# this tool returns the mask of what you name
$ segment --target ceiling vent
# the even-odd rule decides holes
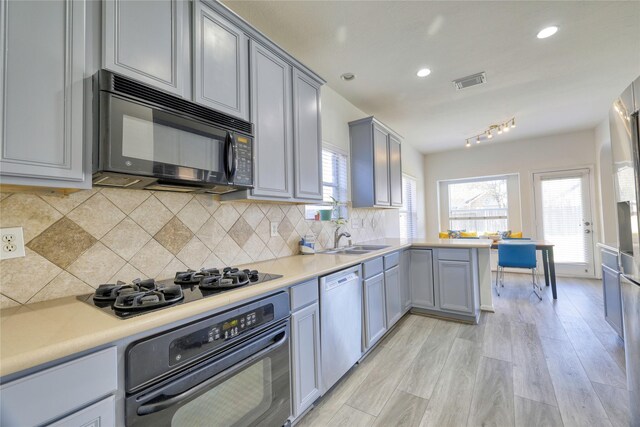
[[[485,72],[482,72],[454,80],[453,83],[457,90],[461,90],[470,87],[482,84],[486,82],[486,76]]]

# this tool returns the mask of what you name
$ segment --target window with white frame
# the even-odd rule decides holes
[[[418,233],[417,230],[417,209],[416,180],[412,177],[403,174],[402,178],[403,198],[403,204],[399,211],[400,231],[400,238],[416,238]]]
[[[447,206],[448,230],[461,230],[482,234],[489,232],[503,231],[508,229],[509,223],[509,202],[507,180],[506,176],[496,178],[479,178],[461,181],[445,182]]]
[[[339,149],[327,146],[324,146],[322,152],[322,173],[323,205],[307,205],[305,208],[305,219],[314,219],[320,215],[320,211],[332,209],[333,199],[337,200],[341,205],[336,211],[332,212],[332,218],[335,219],[339,217],[347,218],[347,171],[348,158],[346,154]]]

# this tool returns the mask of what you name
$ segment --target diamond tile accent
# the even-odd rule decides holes
[[[0,283],[0,292],[6,296],[22,304],[24,304],[63,270],[27,247],[25,250],[27,256],[0,261],[2,276]]]
[[[107,283],[112,276],[125,264],[125,260],[120,257],[103,244],[99,242],[82,255],[67,268],[67,271],[83,281],[96,288],[99,284]]]
[[[126,218],[121,222],[102,238],[101,242],[103,243],[123,259],[128,260],[136,253],[151,239],[150,235],[130,218]]]
[[[103,195],[101,193],[97,193],[69,213],[67,217],[75,222],[96,238],[101,238],[121,221],[125,217],[124,213],[120,210]]]
[[[63,271],[27,302],[32,303],[64,297],[76,295],[89,294],[94,292],[93,288],[79,279],[65,271]]]
[[[219,224],[222,226],[225,231],[228,231],[238,219],[240,215],[231,204],[222,204],[218,209],[214,215]]]
[[[233,261],[236,257],[241,249],[236,243],[229,235],[225,235],[216,248],[214,252],[219,259],[226,265],[231,265]]]
[[[151,192],[144,190],[114,189],[108,188],[103,188],[100,192],[123,212],[128,215],[136,208],[142,204],[145,200],[151,196]]]
[[[41,195],[40,197],[50,205],[63,214],[67,214],[89,198],[98,191],[96,190],[84,190],[68,194],[69,195]]]
[[[193,195],[189,194],[181,193],[176,193],[164,191],[159,191],[154,194],[172,213],[177,214],[181,210],[193,199]]]
[[[176,217],[174,217],[153,237],[173,254],[177,254],[189,241],[193,237],[193,233]]]
[[[176,256],[181,261],[190,268],[195,269],[201,268],[205,260],[211,253],[205,244],[200,241],[197,237],[193,237]]]
[[[261,209],[256,204],[252,204],[243,212],[242,216],[247,222],[251,227],[253,229],[255,229],[265,216]]]
[[[173,216],[170,210],[163,205],[155,196],[151,196],[130,214],[131,218],[151,235],[155,235]]]
[[[257,234],[253,233],[247,240],[242,247],[245,252],[254,260],[257,260],[262,252],[266,246],[263,241],[259,238]]]
[[[199,239],[211,250],[214,250],[222,239],[226,234],[225,230],[217,221],[214,217],[210,217],[210,218],[200,229],[196,234]]]
[[[283,239],[284,239],[288,238],[292,231],[294,231],[294,227],[290,220],[288,218],[284,217],[280,222],[278,226],[278,232]]]
[[[97,240],[74,222],[64,217],[28,243],[28,247],[60,267],[65,268],[69,265],[83,253],[93,245]]]
[[[243,246],[247,241],[254,233],[253,229],[251,227],[244,218],[239,218],[229,231],[229,234],[239,246]]]
[[[148,277],[156,277],[167,265],[173,258],[173,255],[159,243],[155,239],[151,239],[130,261],[132,265],[143,273]]]
[[[26,244],[62,217],[62,215],[55,209],[39,197],[35,195],[27,194],[14,194],[0,201],[0,228],[22,226],[25,242]]]
[[[297,206],[293,206],[286,214],[286,217],[290,220],[292,224],[297,224],[303,217],[302,213],[297,209]]]
[[[203,208],[201,204],[195,200],[191,200],[176,216],[195,234],[209,218],[210,216],[207,211]]]
[[[212,214],[217,210],[221,203],[214,199],[214,196],[209,194],[199,194],[195,196],[195,197],[198,202],[211,214]]]

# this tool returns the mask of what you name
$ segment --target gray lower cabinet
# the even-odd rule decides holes
[[[411,255],[411,251],[401,251],[400,254],[400,279],[401,301],[402,309],[404,313],[411,308],[412,302],[410,283],[410,275]]]
[[[291,89],[291,66],[269,50],[252,41],[251,45],[251,91],[252,119],[255,126],[255,152],[254,175],[255,180],[252,195],[288,199],[293,196],[293,173],[292,169],[293,159],[291,107],[292,94]]]
[[[401,207],[403,203],[402,194],[402,177],[401,154],[401,143],[399,139],[392,134],[389,134],[389,182],[390,202],[391,206],[397,207]]]
[[[363,281],[364,287],[364,336],[363,351],[365,351],[378,341],[384,334],[387,330],[386,313],[384,277],[384,273],[380,273]]]
[[[189,73],[190,65],[186,52],[188,44],[184,30],[185,20],[185,2],[177,0],[138,1],[120,0],[103,0],[103,67],[110,70],[180,96],[185,96],[184,84],[185,75]]]
[[[470,261],[461,261],[443,260],[439,259],[437,267],[438,273],[439,307],[442,310],[473,314],[475,310],[474,306],[471,265]]]
[[[604,305],[605,319],[621,338],[623,335],[622,301],[621,298],[621,285],[618,271],[615,270],[605,265],[602,265],[602,276],[604,300]]]
[[[91,180],[86,178],[86,156],[83,134],[85,58],[86,39],[85,34],[86,4],[84,0],[54,0],[37,2],[29,1],[0,1],[0,42],[4,44],[0,54],[3,66],[0,70],[0,174],[2,185],[21,185],[72,188],[90,188]]]
[[[403,312],[403,307],[401,295],[400,272],[400,266],[396,266],[390,269],[389,269],[384,272],[384,277],[386,308],[387,328],[391,328],[402,316]]]
[[[411,291],[411,299],[413,307],[428,309],[432,309],[436,307],[434,289],[433,260],[433,251],[430,249],[412,249],[408,251],[410,256],[409,278]]]
[[[294,140],[294,168],[295,186],[294,197],[298,200],[322,200],[323,196],[322,187],[322,148],[320,110],[320,84],[316,81],[299,70],[293,69],[293,118]]]
[[[317,301],[312,304],[293,313],[291,317],[293,385],[293,415],[296,419],[320,397],[320,383],[321,379],[320,370],[320,334],[319,305]]]
[[[248,39],[243,31],[217,13],[202,0],[193,3],[193,29],[194,33],[193,54],[194,101],[201,104],[245,120],[249,120],[249,70]]]
[[[115,426],[115,400],[114,396],[110,396],[98,402],[64,418],[50,425],[49,427],[102,427]]]

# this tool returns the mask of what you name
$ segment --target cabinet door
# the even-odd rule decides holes
[[[22,1],[0,1],[0,43],[3,47],[0,56],[3,66],[0,70],[0,154],[0,172],[5,183],[48,186],[53,179],[57,184],[51,186],[75,188],[84,186],[83,85],[85,61],[85,2],[81,0],[57,0],[44,2]]]
[[[411,299],[410,278],[410,265],[411,255],[410,251],[404,251],[400,253],[400,279],[401,301],[402,308],[403,312],[410,309],[412,303]]]
[[[188,70],[189,63],[185,59],[183,24],[184,14],[184,3],[179,0],[152,0],[148,1],[104,0],[103,5],[103,67],[118,73],[180,96],[184,96],[184,75]]]
[[[193,52],[194,64],[194,101],[245,120],[249,120],[248,101],[249,92],[248,61],[248,40],[244,32],[219,15],[202,1],[195,1],[193,10],[194,34]]]
[[[389,163],[388,140],[388,133],[374,124],[373,127],[373,135],[374,173],[374,181],[375,205],[390,206],[389,175]]]
[[[108,427],[115,426],[115,400],[113,396],[110,396],[88,407],[78,411],[48,426],[53,427],[76,427],[80,426],[85,427]]]
[[[384,280],[384,273],[379,274],[364,281],[365,335],[365,350],[372,346],[383,336],[387,329],[386,324],[385,295]]]
[[[294,69],[293,78],[293,112],[294,134],[294,149],[295,199],[301,199],[322,200],[322,152],[320,110],[320,86],[306,75]]]
[[[303,413],[320,395],[320,339],[319,306],[317,302],[292,314],[291,318],[293,385],[293,412],[294,418]]]
[[[623,333],[622,318],[622,308],[619,276],[618,272],[604,265],[602,267],[602,275],[604,299],[605,319],[622,338]]]
[[[438,278],[439,300],[439,309],[465,313],[474,313],[473,292],[473,284],[471,272],[471,263],[467,261],[460,261],[438,260]]]
[[[433,254],[432,250],[423,250],[415,249],[410,251],[410,257],[409,276],[411,291],[411,297],[412,305],[419,308],[435,308],[433,267]]]
[[[384,272],[385,293],[386,301],[387,328],[390,328],[394,324],[402,317],[403,309],[401,298],[400,279],[400,273],[399,266],[396,266]]]
[[[292,166],[293,160],[291,120],[291,67],[278,57],[262,46],[252,41],[251,46],[252,117],[255,127],[255,157],[254,161],[255,177],[253,195],[283,198],[291,198],[293,194],[293,183]]]
[[[392,135],[389,135],[389,181],[391,205],[394,206],[402,206],[403,201],[402,198],[402,177],[401,154],[401,145],[399,140]]]

